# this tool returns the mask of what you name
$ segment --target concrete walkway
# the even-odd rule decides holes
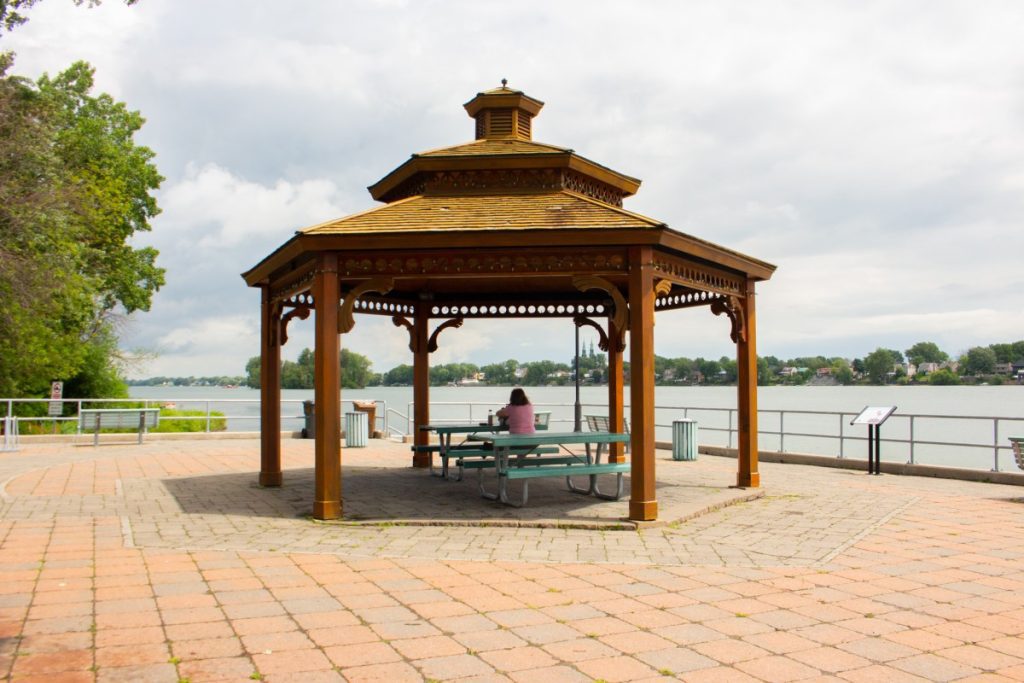
[[[375,680],[581,681],[592,680],[783,681],[1024,680],[1024,488],[1003,485],[893,476],[792,465],[763,464],[761,491],[732,491],[736,461],[704,456],[697,462],[674,462],[659,452],[658,495],[665,525],[637,530],[623,527],[625,501],[607,503],[568,493],[558,480],[531,482],[531,505],[519,511],[480,499],[474,477],[450,483],[409,468],[409,449],[381,441],[344,452],[345,523],[317,523],[307,517],[312,498],[312,443],[285,441],[285,487],[276,490],[256,488],[257,441],[182,441],[106,447],[34,446],[0,457],[0,675],[14,681],[352,681]]]

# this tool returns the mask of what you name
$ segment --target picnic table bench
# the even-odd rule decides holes
[[[479,439],[493,448],[495,468],[498,478],[498,494],[488,492],[484,486],[482,469],[477,470],[481,495],[491,500],[499,500],[503,503],[520,507],[527,503],[529,479],[547,477],[565,477],[567,486],[573,493],[592,494],[602,499],[617,500],[623,493],[622,474],[630,469],[629,463],[600,463],[601,446],[613,443],[624,443],[630,438],[628,434],[605,432],[550,432],[526,434],[481,434]],[[603,474],[616,474],[616,492],[612,494],[601,493],[596,477]],[[508,484],[509,480],[522,480],[523,486],[521,499],[518,503],[509,499]],[[551,457],[540,455],[529,456],[538,449],[554,447],[566,450],[566,455]],[[588,488],[580,488],[574,485],[572,476],[586,476],[590,479]],[[576,455],[564,448],[569,445],[583,445],[588,447],[586,454]],[[589,445],[597,445],[596,456],[590,456]]]
[[[439,476],[456,482],[463,479],[465,469],[478,469],[494,467],[493,448],[480,442],[479,435],[492,433],[507,429],[506,425],[498,424],[476,423],[470,424],[425,425],[420,427],[421,431],[432,431],[438,434],[439,444],[411,446],[411,450],[415,453],[437,454],[442,459],[440,473],[435,473],[431,456],[431,476]],[[534,448],[533,453],[558,453],[558,447],[549,447],[538,450]],[[452,437],[457,434],[464,434],[465,440],[461,443],[452,445]],[[449,461],[454,457],[458,472],[453,476]],[[529,450],[520,449],[524,454]]]
[[[118,408],[116,409],[84,409],[79,412],[79,426],[82,431],[93,431],[94,436],[93,445],[98,446],[99,436],[101,429],[122,428],[132,428],[138,430],[138,443],[143,443],[143,436],[148,429],[157,427],[159,422],[159,408]]]

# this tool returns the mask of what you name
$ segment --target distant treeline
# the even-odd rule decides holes
[[[841,384],[922,384],[1001,383],[1015,381],[1024,374],[1024,345],[1024,340],[971,348],[954,358],[931,342],[920,342],[903,351],[879,348],[863,357],[853,359],[819,356],[782,359],[772,356],[758,357],[758,381],[760,385]],[[439,364],[431,368],[431,384],[435,386],[457,385],[524,386],[566,385],[574,382],[573,362],[535,361],[521,363],[512,359],[480,366],[470,363]],[[723,356],[717,359],[655,356],[655,379],[659,385],[730,385],[736,382],[737,368],[735,359]],[[369,386],[410,386],[413,381],[413,367],[404,363],[383,373],[373,373],[368,357],[342,349],[340,364],[343,388],[363,388]],[[218,386],[260,386],[260,359],[257,355],[248,361],[245,376],[185,378],[158,377],[131,381],[133,385]],[[314,355],[310,349],[302,349],[297,360],[282,362],[281,381],[284,389],[313,389]],[[607,357],[590,346],[580,356],[581,384],[605,384],[607,380]],[[627,382],[629,364],[625,363]]]

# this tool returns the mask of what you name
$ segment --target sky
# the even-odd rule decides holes
[[[878,347],[905,350],[917,341],[933,341],[952,355],[973,346],[1024,339],[1024,46],[1024,3],[1013,1],[648,1],[308,0],[292,4],[262,0],[142,0],[132,8],[114,0],[92,9],[65,0],[46,0],[28,12],[29,23],[0,38],[0,49],[17,52],[14,73],[34,77],[84,59],[96,67],[97,92],[108,92],[148,119],[136,141],[153,149],[164,182],[157,196],[162,212],[135,243],[157,247],[168,278],[149,311],[132,315],[122,330],[122,346],[146,356],[127,370],[130,377],[243,374],[246,360],[259,354],[259,290],[247,288],[240,276],[301,228],[376,206],[365,189],[417,152],[473,140],[473,123],[461,105],[503,79],[546,104],[534,123],[534,140],[559,145],[644,182],[624,208],[659,219],[675,229],[778,265],[775,276],[757,288],[758,350],[761,355],[862,357]],[[570,360],[574,329],[570,321],[545,320],[498,327],[478,320],[444,334],[432,363]],[[727,320],[700,309],[659,314],[654,339],[659,356],[734,357]],[[341,340],[345,347],[370,357],[377,372],[411,361],[405,331],[369,315]],[[312,319],[291,323],[285,359],[312,345]]]

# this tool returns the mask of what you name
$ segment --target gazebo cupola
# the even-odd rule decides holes
[[[478,93],[476,97],[464,105],[467,113],[476,120],[476,139],[501,139],[514,138],[524,140],[532,140],[532,119],[538,114],[544,103],[528,96],[522,92],[507,87],[507,81],[502,79],[502,87]]]

